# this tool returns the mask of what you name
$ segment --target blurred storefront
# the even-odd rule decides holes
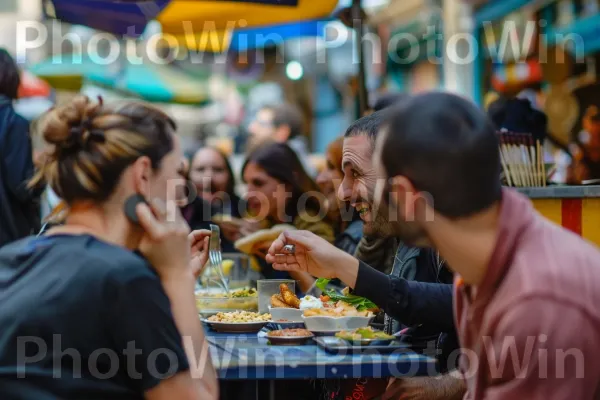
[[[18,28],[21,23],[21,29],[34,23],[40,19],[42,12],[41,2],[38,0],[0,0],[0,48],[4,48],[12,54],[17,56],[17,50],[23,50],[23,47],[17,43],[19,29]],[[37,61],[44,57],[44,48],[28,49],[24,57],[19,57],[19,62],[32,61]]]
[[[600,237],[598,226],[600,219],[600,173],[600,88],[598,81],[596,67],[600,61],[600,0],[554,0],[550,1],[498,0],[483,3],[475,10],[475,26],[481,52],[475,71],[476,86],[474,92],[475,99],[487,106],[493,98],[518,96],[530,100],[534,108],[544,111],[548,119],[547,162],[553,162],[559,173],[552,179],[556,183],[566,183],[571,186],[552,186],[545,188],[523,189],[531,198],[538,211],[551,220],[599,245]]]
[[[481,47],[481,56],[475,70],[476,81],[481,84],[475,86],[474,99],[485,104],[497,94],[512,96],[528,91],[528,97],[533,101],[535,106],[545,111],[549,120],[549,130],[552,137],[559,145],[566,146],[578,138],[584,125],[591,125],[597,113],[594,107],[600,107],[600,95],[596,72],[596,66],[600,60],[600,0],[516,1],[488,1],[475,12],[476,31]]]
[[[443,82],[443,41],[441,1],[429,0],[392,0],[387,8],[372,16],[369,21],[377,30],[382,41],[383,53],[387,55],[385,84],[389,90],[413,93],[442,88]]]

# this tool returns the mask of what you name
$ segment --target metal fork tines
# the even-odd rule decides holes
[[[224,276],[222,268],[222,254],[220,242],[220,228],[216,225],[211,224],[210,227],[211,231],[211,235],[209,243],[209,257],[212,268],[215,270],[220,281],[220,286],[228,295],[229,290],[227,281]]]

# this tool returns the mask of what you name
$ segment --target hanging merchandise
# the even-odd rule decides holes
[[[492,81],[492,87],[499,92],[505,92],[512,88],[516,88],[540,82],[543,80],[541,65],[536,59],[532,59],[526,62],[516,63],[507,65],[501,64],[493,66]]]

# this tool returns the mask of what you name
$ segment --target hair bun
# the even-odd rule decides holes
[[[54,144],[60,147],[65,147],[73,143],[73,135],[78,131],[72,128],[80,126],[102,106],[101,102],[93,104],[87,96],[79,95],[71,102],[64,106],[55,108],[48,113],[41,121],[41,131],[45,140],[49,143]]]

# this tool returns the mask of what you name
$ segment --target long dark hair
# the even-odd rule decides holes
[[[0,47],[0,94],[14,100],[17,98],[18,93],[18,89],[20,85],[20,72],[16,63],[9,53],[4,49]]]
[[[309,211],[313,213],[323,212],[319,198],[314,196],[310,196],[305,203],[304,210],[299,210],[299,200],[302,195],[309,192],[320,193],[318,186],[306,172],[296,154],[288,145],[280,143],[267,143],[255,149],[248,157],[245,161],[242,168],[242,177],[246,168],[250,162],[255,163],[259,166],[271,177],[291,187],[292,195],[286,206],[286,215],[296,217],[300,211]]]
[[[212,146],[203,146],[194,152],[189,159],[190,166],[187,175],[187,179],[189,180],[193,165],[194,158],[198,152],[204,149],[210,149],[216,152],[222,159],[225,165],[229,178],[226,187],[225,191],[231,199],[237,198],[235,191],[236,184],[233,169],[227,155],[223,151],[216,147]]]

